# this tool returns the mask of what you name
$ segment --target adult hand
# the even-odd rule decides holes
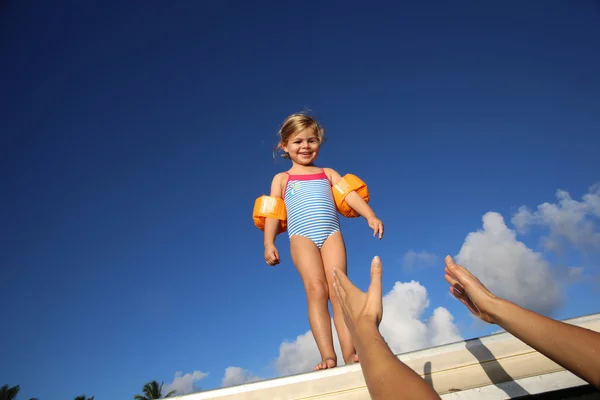
[[[367,218],[367,222],[370,228],[373,229],[373,235],[374,237],[378,235],[381,240],[384,232],[384,229],[383,222],[375,216],[374,216]]]
[[[278,251],[275,245],[266,245],[265,248],[264,257],[267,264],[271,266],[274,266],[280,263],[280,259]]]
[[[450,285],[450,292],[460,301],[477,317],[489,323],[496,323],[490,311],[493,310],[494,304],[499,298],[492,293],[482,284],[478,278],[465,268],[455,263],[451,256],[446,256],[445,261],[445,279]]]
[[[355,337],[355,332],[358,326],[365,324],[371,324],[378,327],[381,321],[383,315],[382,296],[382,287],[381,283],[382,275],[382,269],[381,260],[377,256],[373,258],[371,265],[371,282],[366,294],[353,284],[343,272],[334,267],[334,279],[333,286],[341,306],[346,324],[351,334]]]

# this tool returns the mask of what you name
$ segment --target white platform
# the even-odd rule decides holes
[[[427,380],[441,396],[445,400],[482,399],[508,399],[529,394],[535,394],[584,385],[584,381],[578,378],[508,333],[501,333],[399,355],[398,358]],[[290,399],[365,400],[370,399],[359,364],[301,374],[180,396],[173,399],[190,400],[216,399],[221,400],[286,400]],[[600,313],[563,321],[600,332]]]

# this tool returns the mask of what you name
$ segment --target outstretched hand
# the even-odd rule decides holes
[[[383,223],[380,219],[375,216],[374,216],[367,218],[367,222],[370,228],[373,229],[373,236],[375,237],[378,235],[381,240],[384,232],[384,227]]]
[[[445,261],[445,279],[450,285],[450,292],[460,301],[477,317],[489,323],[496,323],[489,311],[492,309],[494,301],[499,299],[485,287],[478,278],[465,268],[455,263],[451,256],[446,256]]]
[[[362,324],[372,324],[378,327],[381,322],[383,314],[382,297],[382,287],[381,283],[382,275],[382,269],[381,260],[376,255],[371,262],[371,282],[367,293],[365,293],[355,286],[343,272],[334,267],[334,279],[333,286],[341,306],[346,324],[353,337],[357,328]]]

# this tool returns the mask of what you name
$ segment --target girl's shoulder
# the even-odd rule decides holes
[[[322,169],[323,170],[329,179],[332,184],[332,185],[337,183],[341,178],[341,176],[335,169],[326,167]]]
[[[287,171],[283,171],[283,172],[276,173],[273,178],[273,181],[280,181],[288,176],[289,173]]]

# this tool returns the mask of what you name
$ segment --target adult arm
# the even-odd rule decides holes
[[[588,329],[552,319],[521,307],[509,301],[496,296],[487,289],[468,269],[455,263],[451,257],[447,256],[445,260],[446,266],[446,280],[451,284],[450,291],[457,299],[467,306],[474,315],[486,322],[496,324],[555,362],[600,390],[600,333]]]
[[[382,275],[382,267],[379,257],[375,257],[371,264],[371,283],[366,294],[356,287],[341,270],[334,269],[334,289],[342,307],[344,318],[351,334],[353,342],[359,356],[362,370],[365,381],[372,399],[379,400],[398,399],[396,400],[411,399],[427,400],[441,398],[425,380],[395,356],[380,333],[378,329],[383,314],[381,281]]]

